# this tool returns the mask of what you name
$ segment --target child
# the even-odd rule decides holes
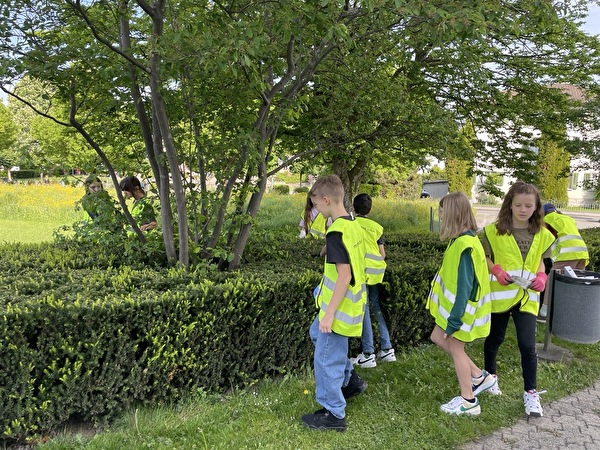
[[[442,264],[432,283],[427,306],[435,320],[435,325],[430,339],[452,357],[460,388],[461,394],[445,404],[441,405],[441,410],[450,414],[479,415],[481,410],[477,395],[493,387],[497,381],[488,372],[477,367],[466,353],[464,347],[465,343],[488,336],[490,325],[489,279],[485,254],[480,242],[476,235],[477,226],[469,201],[463,192],[453,192],[443,197],[439,202],[440,236],[442,240],[451,239],[444,255]]]
[[[304,212],[299,223],[300,232],[298,237],[303,238],[308,236],[324,238],[327,229],[331,224],[331,218],[325,219],[323,215],[319,213],[318,209],[314,207],[311,201],[309,192],[307,196]]]
[[[316,303],[319,311],[310,328],[310,336],[315,348],[314,357],[314,370],[316,386],[316,400],[323,408],[312,414],[307,414],[302,417],[303,424],[311,429],[344,431],[346,427],[345,413],[346,399],[364,391],[368,385],[353,371],[348,355],[348,338],[361,336],[364,311],[366,300],[365,271],[365,250],[362,228],[346,211],[343,203],[344,191],[341,180],[335,174],[319,178],[312,187],[310,194],[312,202],[324,217],[332,219],[332,224],[326,233],[326,256],[322,281],[315,291]]]
[[[557,210],[553,204],[548,203],[543,206],[545,227],[553,234],[556,239],[550,249],[551,255],[552,269],[562,269],[568,265],[573,269],[585,269],[589,261],[589,255],[587,247],[579,232],[575,220],[571,217]],[[540,318],[545,319],[547,315],[547,306],[544,298],[539,314]],[[545,272],[549,272],[550,268]]]
[[[102,228],[113,229],[115,230],[119,228],[121,218],[114,201],[110,196],[108,192],[104,190],[102,182],[96,174],[90,174],[84,182],[86,192],[81,201],[81,205],[84,210],[92,220],[95,226]]]
[[[518,344],[521,355],[521,364],[524,383],[524,393],[523,398],[526,414],[530,416],[541,417],[543,413],[537,389],[536,321],[539,307],[539,292],[544,290],[547,278],[544,269],[543,256],[547,253],[554,240],[553,234],[544,227],[542,206],[537,188],[533,185],[518,181],[509,189],[504,199],[496,222],[485,227],[482,242],[485,251],[490,272],[493,276],[490,280],[492,308],[490,333],[484,344],[485,369],[492,374],[497,374],[496,359],[499,348],[503,341],[510,316],[512,315],[516,330]],[[501,394],[498,383],[495,389],[488,391],[494,394]]]
[[[366,280],[368,297],[363,324],[362,343],[362,353],[350,360],[354,365],[365,368],[376,367],[376,356],[374,352],[373,333],[370,312],[371,307],[377,319],[379,326],[381,349],[377,356],[381,361],[388,362],[396,361],[395,353],[391,343],[388,329],[379,304],[379,284],[382,282],[386,266],[383,232],[383,226],[366,217],[371,212],[372,200],[369,195],[363,193],[356,196],[353,201],[353,207],[357,220],[363,229],[366,248]]]
[[[151,230],[157,227],[157,222],[155,216],[154,210],[150,202],[149,202],[138,178],[134,176],[127,176],[121,180],[120,187],[126,198],[134,198],[134,204],[131,213],[138,224],[141,231],[146,231]]]

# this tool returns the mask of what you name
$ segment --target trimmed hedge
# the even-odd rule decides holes
[[[172,401],[196,390],[218,391],[245,386],[258,379],[303,371],[312,362],[312,346],[308,337],[308,328],[317,313],[311,291],[321,278],[323,259],[317,256],[324,241],[256,233],[247,247],[243,270],[227,273],[201,268],[192,271],[124,264],[117,252],[96,246],[90,248],[81,243],[61,241],[58,245],[0,245],[0,293],[2,313],[0,330],[0,425],[5,442],[20,440],[55,427],[72,418],[96,423],[111,419],[132,405]],[[433,323],[423,303],[446,246],[435,234],[386,234],[387,271],[381,292],[381,305],[387,314],[392,342],[398,351],[428,338]],[[591,252],[590,270],[600,269],[600,229],[582,231]],[[358,349],[361,339],[352,339],[352,346]]]

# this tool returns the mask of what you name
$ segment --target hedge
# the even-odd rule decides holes
[[[82,244],[0,245],[0,305],[3,319],[0,323],[0,425],[4,442],[18,441],[54,428],[71,419],[98,423],[109,420],[133,405],[173,401],[195,390],[223,391],[232,387],[243,387],[258,379],[302,372],[311,364],[312,346],[308,337],[308,328],[316,313],[312,291],[320,279],[323,261],[318,255],[323,241],[257,233],[248,245],[242,270],[228,273],[204,267],[189,271],[132,264],[119,258],[119,252],[95,246],[93,250]],[[440,263],[445,246],[435,234],[388,234],[386,244],[388,268],[381,292],[382,307],[387,314],[392,342],[398,352],[428,338],[433,323],[423,306],[431,281]],[[590,270],[600,269],[600,229],[582,231],[591,252]],[[352,347],[358,349],[360,339],[352,339]]]

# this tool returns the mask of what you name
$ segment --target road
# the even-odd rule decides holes
[[[580,211],[565,211],[565,213],[574,218],[579,229],[600,227],[600,212]],[[475,205],[476,212],[477,226],[482,227],[495,221],[500,207],[486,206],[479,206]]]

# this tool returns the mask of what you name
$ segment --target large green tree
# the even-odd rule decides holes
[[[24,102],[13,89],[24,74],[52,85],[54,92],[40,97],[46,103],[34,110],[78,131],[112,174],[115,162],[108,149],[118,154],[144,155],[156,178],[167,258],[188,265],[190,240],[208,257],[223,256],[223,267],[238,267],[270,175],[289,163],[315,157],[332,164],[352,192],[370,160],[419,161],[430,152],[442,157],[448,142],[453,142],[460,125],[470,119],[474,126],[495,133],[502,124],[513,123],[516,131],[525,119],[541,114],[534,100],[546,111],[557,106],[555,99],[536,87],[544,81],[564,81],[588,84],[598,41],[579,33],[575,22],[584,14],[586,2],[542,3],[533,0],[429,3],[418,0],[392,1],[377,0],[304,2],[296,0],[215,2],[211,1],[77,0],[9,0],[0,6],[0,89]],[[500,138],[494,152],[481,146],[482,157],[512,164],[509,147]],[[67,104],[66,115],[51,114],[50,104]],[[216,178],[216,189],[211,189],[206,180]]]

